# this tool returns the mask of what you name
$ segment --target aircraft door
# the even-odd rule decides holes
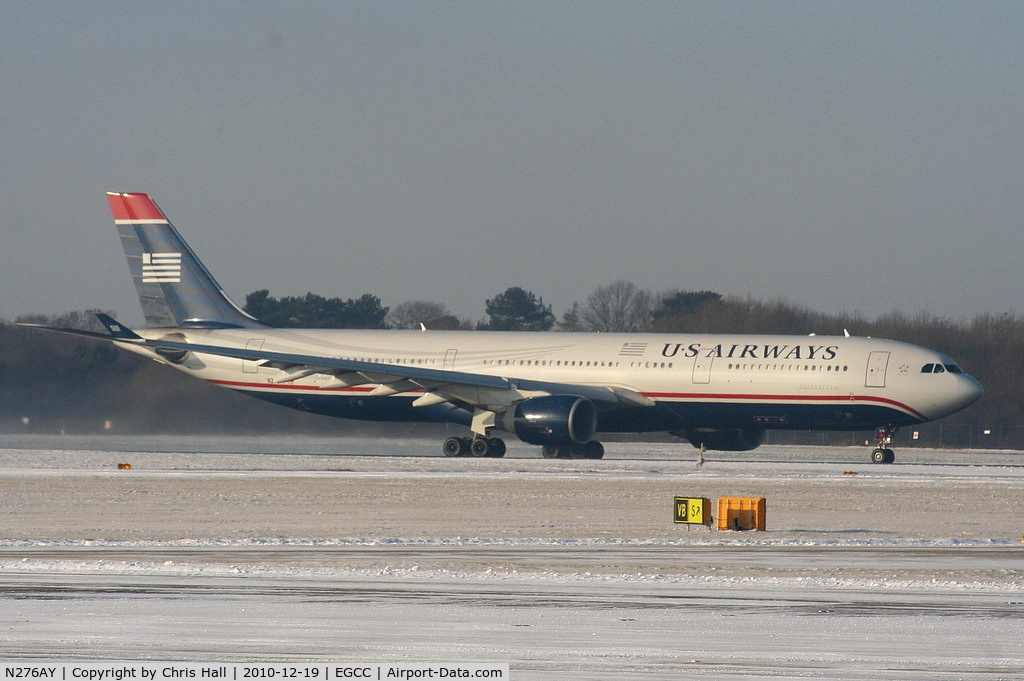
[[[881,388],[886,386],[886,370],[890,355],[890,352],[882,351],[874,351],[869,354],[866,375],[865,386]]]
[[[713,363],[715,352],[715,348],[707,348],[700,352],[695,359],[692,378],[693,383],[698,384],[706,384],[710,383],[712,363]]]
[[[243,358],[242,363],[243,373],[248,374],[257,374],[259,369],[257,361],[253,360],[244,360]],[[257,351],[261,350],[265,339],[251,339],[247,341],[245,349],[251,351]]]
[[[443,361],[443,365],[442,369],[445,371],[453,371],[457,354],[457,349],[448,349],[445,353]]]

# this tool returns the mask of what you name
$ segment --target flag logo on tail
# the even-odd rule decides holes
[[[177,252],[166,252],[162,253],[142,253],[142,282],[147,283],[181,283],[181,264],[182,254]]]

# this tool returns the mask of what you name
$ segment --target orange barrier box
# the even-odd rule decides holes
[[[720,497],[718,501],[718,530],[753,530],[766,531],[766,498],[730,497]]]

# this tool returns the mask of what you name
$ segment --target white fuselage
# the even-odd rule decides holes
[[[974,402],[982,387],[943,354],[903,342],[858,337],[690,334],[632,334],[424,331],[299,330],[254,328],[246,329],[152,329],[141,332],[149,340],[181,334],[188,343],[304,355],[567,384],[619,388],[649,400],[656,409],[642,406],[601,415],[600,431],[627,431],[747,427],[776,428],[866,429],[888,424],[903,425],[942,418]],[[347,384],[332,373],[311,372],[308,368],[300,375],[250,360],[191,352],[175,367],[198,378],[269,400],[325,414],[358,418],[407,418],[418,411],[415,407],[392,412],[396,398],[409,405],[424,393],[419,389],[382,390],[377,383]],[[424,419],[459,420],[428,413],[427,404],[422,410]],[[152,350],[125,344],[127,348],[153,357]],[[500,409],[506,397],[496,396],[493,408]],[[487,400],[475,392],[474,403]]]

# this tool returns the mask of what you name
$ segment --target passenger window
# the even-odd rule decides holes
[[[935,364],[927,364],[922,367],[921,373],[932,373],[934,369]]]

